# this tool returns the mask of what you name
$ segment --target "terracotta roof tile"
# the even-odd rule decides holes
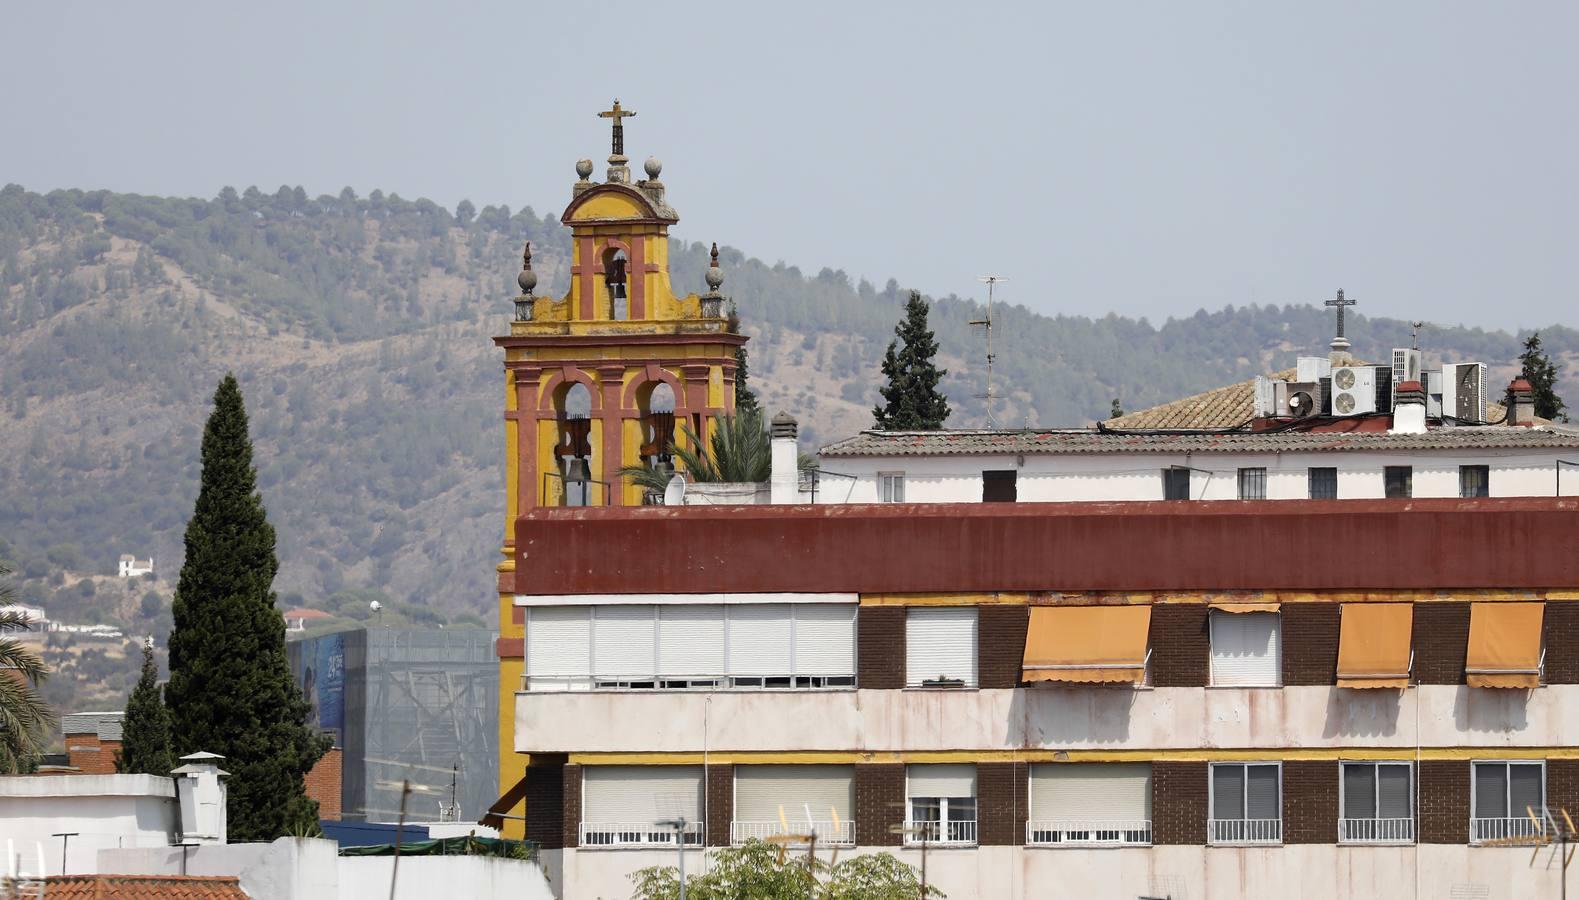
[[[45,896],[51,900],[100,900],[105,897],[120,900],[245,900],[247,894],[241,889],[237,876],[171,876],[94,874],[86,875],[52,876],[45,879]]]

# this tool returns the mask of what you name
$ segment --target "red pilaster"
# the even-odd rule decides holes
[[[621,365],[608,365],[597,368],[602,400],[600,414],[603,431],[602,462],[603,480],[607,482],[612,495],[609,499],[611,504],[616,505],[619,492],[623,439],[621,391],[625,367]]]

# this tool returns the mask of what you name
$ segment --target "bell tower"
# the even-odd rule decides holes
[[[587,159],[578,160],[570,201],[559,219],[571,232],[570,286],[564,297],[538,296],[530,244],[525,248],[509,333],[493,340],[504,352],[507,479],[504,561],[497,566],[500,601],[500,789],[505,792],[522,778],[527,760],[514,752],[514,694],[520,687],[525,637],[515,595],[529,592],[530,572],[516,570],[513,524],[520,515],[538,506],[636,505],[647,501],[643,491],[619,475],[623,466],[668,466],[674,447],[687,441],[682,422],[705,443],[720,417],[734,414],[735,350],[748,339],[731,330],[719,289],[723,279],[714,245],[704,293],[676,296],[670,282],[668,229],[679,217],[666,200],[660,161],[651,157],[643,164],[647,179],[632,182],[624,145],[624,120],[637,115],[616,102],[598,117],[612,120],[612,149],[604,182],[591,181],[595,166]],[[505,818],[508,834],[520,836],[521,821]]]

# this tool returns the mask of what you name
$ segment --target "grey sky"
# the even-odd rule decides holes
[[[223,186],[301,184],[313,195],[353,188],[558,213],[582,155],[604,166],[609,128],[592,115],[616,96],[640,115],[627,123],[627,152],[637,161],[659,155],[684,239],[720,242],[813,273],[824,266],[938,293],[982,294],[974,276],[995,271],[1012,277],[1002,297],[1050,313],[1180,316],[1230,303],[1317,301],[1343,286],[1367,313],[1509,327],[1576,321],[1579,87],[1579,5],[1483,3],[819,4],[374,3],[13,3],[4,15],[8,39],[0,61],[0,179],[43,191],[64,186],[211,197]]]

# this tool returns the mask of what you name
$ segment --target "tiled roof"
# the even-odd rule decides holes
[[[103,898],[117,898],[121,900],[245,900],[247,894],[241,889],[237,876],[170,876],[94,874],[46,877],[44,896],[53,900],[99,900]]]
[[[1107,420],[1105,424],[1113,428],[1136,429],[1222,429],[1238,427],[1251,419],[1254,413],[1254,379],[1250,379]],[[1291,368],[1271,375],[1274,380],[1292,380],[1296,375],[1296,369]]]
[[[282,613],[282,616],[287,619],[301,618],[306,619],[331,618],[332,614],[323,611],[305,608],[295,608]]]
[[[1493,426],[1437,428],[1423,434],[1391,434],[1383,432],[1265,432],[1133,434],[1075,430],[884,432],[868,431],[822,448],[819,455],[830,458],[872,456],[928,456],[992,454],[1074,454],[1140,452],[1184,453],[1225,452],[1354,451],[1360,450],[1401,451],[1500,449],[1552,449],[1579,450],[1579,433],[1566,430]]]

